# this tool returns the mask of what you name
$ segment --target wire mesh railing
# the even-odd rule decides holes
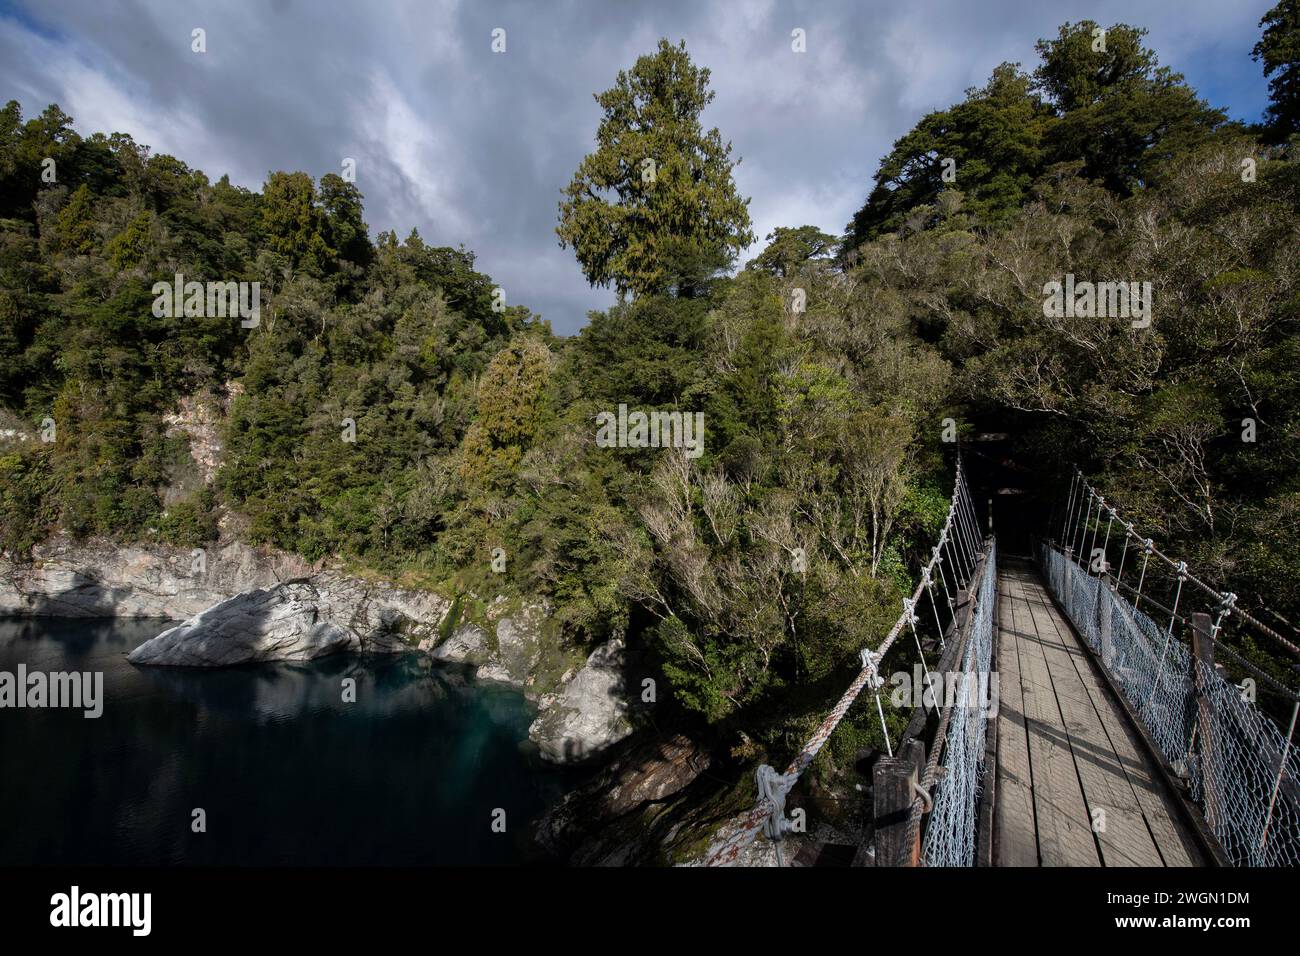
[[[1142,538],[1078,474],[1071,490],[1072,505],[1062,529],[1066,549],[1044,541],[1039,555],[1045,578],[1073,623],[1095,653],[1171,770],[1181,779],[1228,859],[1236,866],[1300,866],[1300,755],[1293,743],[1300,698],[1261,665],[1223,641],[1229,614],[1254,625],[1288,654],[1294,645],[1236,606],[1236,595],[1215,590]],[[1267,684],[1274,698],[1291,710],[1285,731],[1259,707],[1253,689],[1256,679]],[[1203,649],[1183,640],[1196,595],[1210,599],[1195,634]],[[1168,600],[1153,597],[1152,559],[1171,571]],[[1119,521],[1124,549],[1117,576],[1109,557],[1110,533]],[[1131,539],[1139,544],[1140,567],[1130,566],[1128,583],[1123,576]],[[1214,663],[1215,651],[1236,673],[1252,675],[1240,685],[1228,679],[1222,666]]]
[[[973,866],[975,861],[979,809],[991,698],[996,695],[996,686],[991,686],[997,569],[995,545],[991,545],[983,567],[955,694],[936,737],[932,754],[942,753],[942,774],[927,774],[922,788],[933,782],[933,804],[923,843],[922,858],[927,866]]]

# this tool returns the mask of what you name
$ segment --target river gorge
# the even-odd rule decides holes
[[[497,864],[547,861],[531,834],[531,823],[586,773],[544,761],[527,734],[536,710],[519,691],[498,683],[477,681],[467,665],[436,662],[418,651],[378,655],[334,655],[307,662],[269,663],[222,669],[140,667],[127,662],[127,654],[175,622],[162,621],[40,618],[0,620],[0,671],[103,672],[103,716],[86,720],[79,709],[29,709],[0,720],[0,816],[8,822],[0,848],[0,865],[67,864],[335,865],[352,864]],[[355,701],[343,692],[348,679],[355,682]]]

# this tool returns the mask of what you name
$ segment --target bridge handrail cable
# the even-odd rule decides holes
[[[1237,595],[1216,590],[1189,572],[1185,562],[1175,562],[1139,535],[1076,468],[1062,528],[1063,547],[1043,540],[1039,559],[1050,588],[1101,664],[1171,771],[1183,780],[1224,855],[1235,865],[1297,865],[1300,861],[1300,766],[1293,740],[1300,709],[1300,697],[1246,659],[1221,638],[1223,625],[1230,615],[1249,624],[1297,657],[1300,649],[1236,605]],[[1218,650],[1281,693],[1292,704],[1289,722],[1280,725],[1260,708],[1245,684],[1235,685],[1213,662]],[[1144,593],[1150,556],[1154,555],[1175,573],[1172,606],[1166,606]],[[1187,582],[1213,598],[1212,612],[1195,624],[1179,613]],[[1139,542],[1144,557],[1136,589],[1122,580],[1131,538]],[[1106,553],[1117,518],[1126,533],[1118,574],[1112,576]],[[1174,635],[1176,622],[1193,625],[1193,639],[1189,648]]]
[[[888,751],[893,754],[878,691],[885,683],[878,673],[879,665],[906,627],[917,622],[916,609],[924,592],[928,591],[938,624],[938,607],[933,591],[936,581],[942,585],[950,612],[955,609],[955,594],[949,594],[948,580],[943,570],[945,546],[948,550],[947,560],[953,575],[954,591],[970,580],[978,561],[978,522],[959,454],[955,470],[954,489],[945,521],[936,545],[910,598],[903,601],[903,610],[877,648],[861,650],[862,667],[845,692],[781,775],[765,765],[757,769],[759,799],[751,810],[731,820],[720,829],[703,862],[707,867],[733,864],[742,850],[764,829],[778,842],[789,821],[784,820],[784,798],[815,758],[865,687],[871,684]]]
[[[1293,656],[1300,659],[1300,647],[1288,640],[1237,603],[1237,596],[1231,592],[1219,591],[1188,570],[1185,562],[1177,561],[1160,551],[1150,538],[1145,538],[1135,530],[1132,522],[1124,522],[1113,505],[1107,503],[1103,495],[1087,481],[1080,468],[1075,467],[1070,500],[1076,501],[1075,482],[1081,482],[1081,488],[1088,493],[1088,506],[1085,514],[1072,521],[1073,503],[1067,510],[1066,521],[1069,537],[1063,539],[1063,545],[1072,542],[1075,534],[1080,533],[1080,549],[1074,552],[1081,558],[1087,523],[1091,521],[1092,502],[1099,502],[1097,521],[1105,509],[1109,524],[1118,520],[1125,533],[1126,542],[1132,539],[1142,545],[1143,553],[1157,558],[1182,579],[1196,586],[1215,601],[1226,617],[1229,613],[1248,623],[1284,648]],[[1077,494],[1078,506],[1084,501],[1082,494]]]

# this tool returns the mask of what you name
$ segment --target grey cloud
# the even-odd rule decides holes
[[[661,37],[684,39],[697,62],[712,68],[717,99],[704,118],[720,129],[744,161],[737,174],[760,236],[777,225],[812,223],[838,233],[864,197],[879,158],[925,111],[952,103],[1005,59],[1033,63],[1033,41],[1069,18],[1135,22],[1150,27],[1155,49],[1212,99],[1231,95],[1232,114],[1254,120],[1264,103],[1264,82],[1248,58],[1267,0],[1225,6],[1215,0],[1163,0],[1138,13],[1120,1],[1094,4],[1086,14],[1063,0],[1024,4],[795,2],[704,3],[688,0],[646,3],[307,3],[302,0],[202,4],[191,10],[166,1],[27,3],[0,17],[0,81],[30,114],[57,100],[84,132],[122,130],[209,173],[256,189],[272,169],[303,169],[318,177],[354,156],[371,229],[419,230],[428,243],[468,246],[514,301],[529,305],[565,334],[581,328],[588,310],[608,306],[612,293],[588,288],[570,252],[558,248],[553,229],[560,190],[592,142],[599,113],[592,97]],[[207,29],[208,54],[190,53],[190,30]],[[506,28],[508,53],[490,53],[490,32]],[[790,30],[807,31],[808,53],[790,51]]]

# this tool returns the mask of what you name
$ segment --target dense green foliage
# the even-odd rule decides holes
[[[1062,25],[1057,38],[1037,43],[1040,64],[1031,76],[1020,72],[1017,64],[1000,64],[984,88],[968,90],[965,101],[924,117],[882,161],[867,201],[849,225],[849,247],[903,229],[915,230],[958,212],[975,224],[998,224],[1028,199],[1030,183],[1057,162],[1083,161],[1083,174],[1122,196],[1151,181],[1157,165],[1173,155],[1207,140],[1223,125],[1224,113],[1206,106],[1177,74],[1159,65],[1155,54],[1141,44],[1146,31],[1120,23],[1104,30],[1091,20]],[[960,197],[949,185],[959,181]]]
[[[604,113],[597,135],[597,149],[585,158],[566,189],[557,230],[562,245],[571,246],[591,283],[605,286],[613,284],[620,293],[650,294],[672,288],[682,292],[726,266],[753,240],[747,206],[734,189],[730,144],[724,144],[716,127],[704,133],[699,115],[715,94],[708,88],[709,70],[693,66],[683,43],[676,47],[663,40],[655,54],[641,57],[630,71],[621,71],[613,88],[595,96]]]
[[[1269,78],[1270,104],[1265,114],[1269,120],[1267,134],[1273,142],[1281,142],[1300,132],[1300,0],[1281,0],[1261,19],[1260,26],[1264,28],[1262,36],[1252,51],[1253,58],[1261,63],[1265,75]]]
[[[29,441],[0,438],[0,548],[20,554],[54,532],[198,544],[228,534],[487,600],[500,593],[545,596],[560,639],[582,648],[625,634],[640,668],[665,680],[656,722],[674,712],[740,753],[791,753],[855,670],[858,649],[879,643],[944,517],[952,465],[941,439],[943,418],[994,420],[1016,432],[1015,454],[1054,483],[1076,457],[1142,526],[1225,586],[1300,610],[1294,543],[1300,530],[1300,263],[1300,164],[1206,106],[1123,25],[1108,29],[1104,52],[1086,21],[1039,45],[1043,64],[1030,76],[1007,64],[961,104],[924,118],[888,155],[845,244],[809,225],[777,229],[747,269],[719,275],[750,229],[719,133],[700,131],[709,75],[667,42],[603,94],[598,144],[564,194],[559,232],[593,282],[630,294],[565,340],[523,307],[503,305],[470,253],[383,233],[371,244],[357,189],[339,177],[272,172],[260,194],[230,186],[117,135],[80,138],[56,106],[25,124],[13,102],[0,117],[0,428],[28,431]],[[1069,272],[1083,279],[1153,282],[1153,323],[1044,317],[1042,285]],[[261,319],[153,317],[151,286],[180,272],[197,279],[261,282]],[[597,446],[594,420],[618,408],[704,413],[704,452]],[[221,468],[205,483],[189,453],[196,432],[167,418],[195,403],[218,408]],[[879,732],[856,710],[825,753],[839,767]],[[1244,418],[1257,422],[1257,441],[1241,441]],[[37,437],[45,418],[58,428],[53,443]],[[43,159],[54,158],[57,181],[42,180]],[[656,180],[643,180],[641,159],[655,159]],[[957,159],[955,179],[944,179],[942,157]]]

